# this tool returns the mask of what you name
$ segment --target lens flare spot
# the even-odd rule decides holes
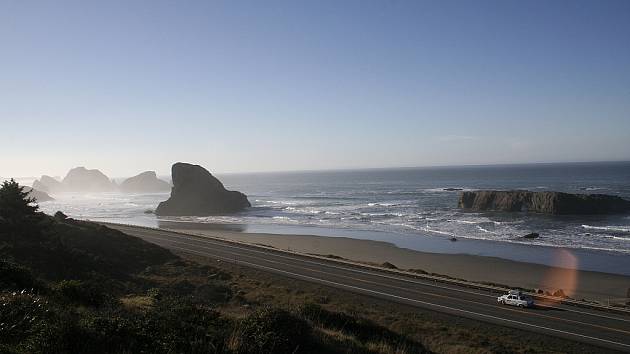
[[[554,252],[553,266],[543,278],[540,288],[545,289],[553,295],[557,295],[571,297],[574,295],[578,285],[578,260],[571,252],[565,249],[559,249]]]

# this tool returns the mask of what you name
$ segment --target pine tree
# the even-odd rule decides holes
[[[29,192],[25,192],[23,187],[20,186],[15,180],[11,179],[11,180],[3,182],[0,188],[0,219],[2,219],[6,222],[14,224],[19,223],[37,212],[38,208],[34,198],[29,197]]]

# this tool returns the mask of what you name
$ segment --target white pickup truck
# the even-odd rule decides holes
[[[508,294],[501,296],[497,298],[498,303],[506,305],[509,305],[521,307],[534,307],[534,302],[532,298],[528,296],[524,295],[524,294],[517,290],[510,290]]]

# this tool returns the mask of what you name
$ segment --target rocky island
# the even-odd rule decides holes
[[[64,187],[62,183],[54,178],[46,175],[42,175],[40,179],[33,182],[33,187],[34,189],[48,193],[54,193],[62,191]]]
[[[115,191],[117,188],[116,184],[110,180],[107,176],[100,171],[96,169],[89,170],[84,167],[78,167],[70,170],[62,182],[68,191],[79,192],[104,192]]]
[[[203,167],[186,163],[177,163],[172,166],[172,176],[173,186],[170,198],[166,201],[160,203],[154,213],[160,216],[180,216],[184,215],[193,216],[203,216],[225,214],[237,212],[251,206],[245,194],[237,191],[228,191],[219,180]]]
[[[530,212],[555,215],[581,215],[612,214],[630,212],[630,201],[615,196],[599,194],[575,194],[549,191],[541,192],[535,192],[523,190],[504,191],[483,190],[479,191],[468,191],[461,193],[457,207],[472,211],[485,211]]]
[[[158,178],[155,171],[147,171],[135,176],[127,179],[122,182],[119,187],[122,192],[131,193],[149,193],[162,192],[170,190],[171,186],[169,183]]]
[[[49,176],[43,175],[39,180],[35,180],[33,184],[34,189],[53,194],[63,192],[109,192],[117,190],[117,185],[113,182],[104,174],[100,171],[96,169],[89,170],[84,167],[77,167],[70,170],[66,176],[61,182]]]
[[[46,193],[33,188],[32,187],[24,186],[23,189],[24,192],[28,192],[30,197],[35,199],[37,203],[55,200],[51,196]]]

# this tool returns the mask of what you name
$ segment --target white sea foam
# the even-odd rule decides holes
[[[297,205],[297,202],[278,200],[262,200],[256,199],[255,202],[261,203],[265,203],[273,205]]]
[[[475,221],[465,220],[451,219],[446,220],[449,222],[453,222],[462,224],[466,224],[473,225],[481,223],[483,221]]]
[[[482,227],[478,225],[477,224],[476,228],[481,231],[486,233],[495,234],[495,232],[493,232]]]
[[[622,232],[630,232],[630,227],[626,226],[600,226],[582,225],[583,228],[593,230],[611,231]]]
[[[597,234],[596,237],[599,238],[605,238],[617,240],[622,241],[626,241],[630,242],[630,237],[622,237],[613,235],[603,234]]]
[[[296,221],[290,218],[291,217],[283,216],[274,216],[271,218],[275,220],[279,220],[290,221],[294,222]]]
[[[399,205],[398,203],[390,202],[373,202],[366,205],[371,206],[382,206],[386,207]]]
[[[456,236],[454,233],[446,231],[433,229],[434,228],[426,227],[421,227],[416,229],[418,229],[427,232],[439,234],[453,237]]]

